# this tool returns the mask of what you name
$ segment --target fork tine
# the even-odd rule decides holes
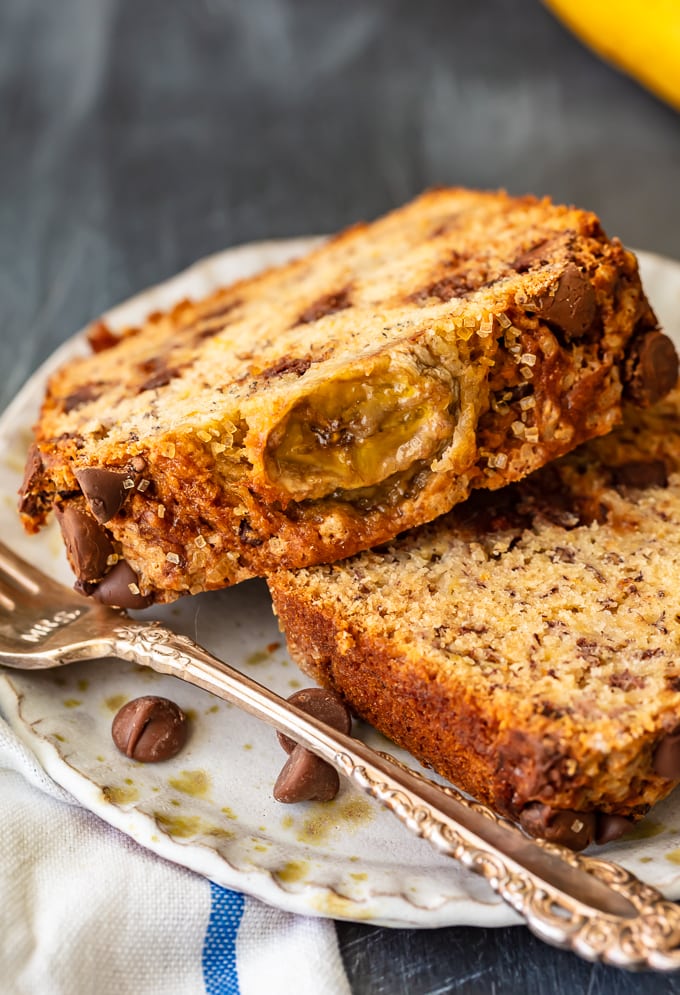
[[[0,569],[6,574],[20,587],[32,594],[36,594],[39,589],[39,584],[34,581],[30,574],[32,569],[27,562],[19,560],[4,544],[0,544]]]
[[[14,586],[19,589],[17,593],[22,591],[31,595],[36,595],[41,592],[61,593],[71,596],[72,592],[67,588],[51,578],[15,553],[0,541],[0,572],[11,579]],[[3,585],[6,593],[8,585]]]
[[[16,607],[16,603],[9,595],[4,587],[0,583],[0,607],[10,612],[14,611]]]

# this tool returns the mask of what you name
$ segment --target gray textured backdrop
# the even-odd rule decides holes
[[[607,229],[632,245],[680,257],[680,116],[592,55],[536,2],[515,0],[463,3],[456,0],[86,0],[0,0],[0,409],[53,347],[102,310],[208,253],[250,239],[328,231],[377,214],[431,185],[452,183],[548,194],[598,211]],[[355,993],[420,995],[446,992],[589,995],[680,992],[680,981],[592,967],[540,944],[524,930],[391,931],[344,923],[338,929]]]
[[[471,4],[448,0],[250,0],[3,0],[0,9],[0,325],[4,341],[18,342],[18,353],[1,386],[0,403],[6,403],[27,373],[48,350],[99,311],[209,252],[244,240],[331,230],[396,205],[429,184],[456,183],[550,194],[598,210],[608,228],[632,245],[678,255],[680,146],[679,115],[597,60],[536,2],[508,0]]]

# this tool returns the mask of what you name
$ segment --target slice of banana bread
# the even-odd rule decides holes
[[[198,303],[185,303],[117,336],[101,323],[91,331],[95,355],[66,364],[50,381],[22,491],[21,511],[28,530],[37,530],[52,507],[56,510],[80,588],[106,602],[130,607],[227,585],[281,566],[296,567],[344,558],[450,509],[476,487],[495,488],[523,476],[590,437],[607,432],[619,419],[622,393],[644,405],[662,395],[674,383],[677,359],[670,341],[660,333],[640,285],[635,258],[615,240],[608,241],[594,215],[534,198],[439,189],[374,223],[351,229],[303,259],[234,285]]]
[[[479,492],[439,521],[404,534],[392,544],[330,566],[274,574],[269,580],[276,610],[294,659],[319,682],[340,692],[355,711],[426,764],[504,814],[519,820],[529,832],[581,848],[594,838],[602,842],[623,832],[680,781],[680,389],[658,406],[644,412],[629,410],[623,426],[500,492]]]

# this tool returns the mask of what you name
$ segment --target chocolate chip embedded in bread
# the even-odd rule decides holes
[[[101,603],[109,606],[126,609],[141,609],[151,604],[153,599],[151,596],[145,596],[140,593],[137,576],[126,561],[120,560],[94,589],[91,593],[94,598]]]
[[[672,780],[680,780],[680,729],[664,736],[655,749],[652,762],[652,768],[657,775]]]
[[[678,357],[672,341],[660,331],[652,331],[634,341],[629,354],[625,369],[626,385],[626,393],[637,404],[642,407],[647,407],[661,400],[676,384],[678,377]]]
[[[33,442],[29,449],[26,462],[24,476],[21,489],[24,491],[29,489],[34,486],[44,471],[44,465],[41,452],[37,444]]]
[[[168,366],[166,358],[159,358],[141,365],[141,372],[146,372],[150,375],[137,387],[139,393],[149,390],[156,389],[167,385],[171,380],[180,376],[182,372],[183,366]]]
[[[631,820],[619,815],[610,813],[597,812],[595,838],[595,842],[600,845],[619,839],[623,835],[631,830],[634,824]]]
[[[19,506],[20,513],[30,516],[41,516],[52,501],[42,491],[42,482],[44,471],[44,465],[41,453],[36,443],[33,443],[29,450],[23,480],[19,492],[20,497]]]
[[[613,483],[618,486],[636,489],[645,489],[649,487],[668,487],[668,476],[664,460],[632,460],[624,464],[612,468]]]
[[[126,470],[117,470],[92,467],[76,470],[76,478],[94,516],[100,523],[104,524],[114,517],[121,509],[128,493],[134,486],[134,481],[130,473]]]
[[[349,288],[343,288],[335,292],[327,293],[318,298],[307,306],[299,316],[295,324],[303,324],[315,322],[326,316],[333,314],[350,307],[352,302],[350,297]]]
[[[293,374],[299,377],[304,375],[311,365],[311,360],[308,358],[292,358],[288,356],[284,356],[261,372],[260,376],[266,379],[272,379],[287,374]]]
[[[89,327],[86,334],[89,345],[94,353],[99,353],[113,347],[121,341],[120,337],[111,331],[109,327],[102,321],[98,320]]]
[[[106,530],[88,512],[72,505],[68,505],[62,509],[57,509],[57,514],[70,564],[79,580],[88,582],[100,580],[107,571],[109,558],[115,551]]]
[[[85,404],[95,400],[99,397],[102,391],[102,384],[87,384],[80,387],[66,396],[63,401],[63,409],[65,413],[70,413]]]
[[[547,294],[529,303],[528,307],[540,318],[561,330],[568,339],[580,338],[590,329],[594,322],[597,312],[597,304],[594,289],[588,277],[572,262],[566,266],[552,294]]]
[[[112,737],[118,749],[128,757],[143,762],[157,762],[173,758],[180,751],[186,742],[188,722],[185,713],[172,701],[166,698],[151,696],[143,696],[130,701],[119,710],[112,723]]]
[[[264,540],[258,536],[256,532],[252,527],[247,519],[242,519],[239,524],[238,532],[239,538],[245,545],[253,547],[258,547],[262,545]]]
[[[564,232],[549,238],[543,238],[536,244],[526,250],[516,257],[512,264],[512,268],[516,269],[520,274],[535,268],[548,264],[560,255],[560,250],[565,251],[574,241],[574,232]]]
[[[524,808],[519,817],[520,824],[530,835],[563,845],[573,850],[582,850],[595,839],[596,813],[554,809],[540,802],[534,802]]]
[[[287,804],[310,800],[323,801],[330,801],[337,795],[339,788],[339,775],[331,765],[303,747],[298,745],[293,750],[277,779],[273,791],[274,797],[277,801]]]
[[[348,735],[351,730],[351,714],[340,696],[335,692],[322,688],[310,687],[296,692],[288,698],[289,702],[308,714],[316,718],[340,732]],[[287,753],[291,754],[297,745],[295,740],[278,731],[277,736],[280,744]]]

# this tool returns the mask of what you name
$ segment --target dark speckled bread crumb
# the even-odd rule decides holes
[[[629,409],[623,426],[500,492],[474,494],[467,502],[430,525],[405,533],[395,542],[331,566],[275,573],[269,580],[275,606],[294,659],[319,682],[340,692],[356,712],[434,769],[501,812],[521,822],[529,832],[579,847],[618,836],[680,781],[680,390],[665,401],[645,411]]]

